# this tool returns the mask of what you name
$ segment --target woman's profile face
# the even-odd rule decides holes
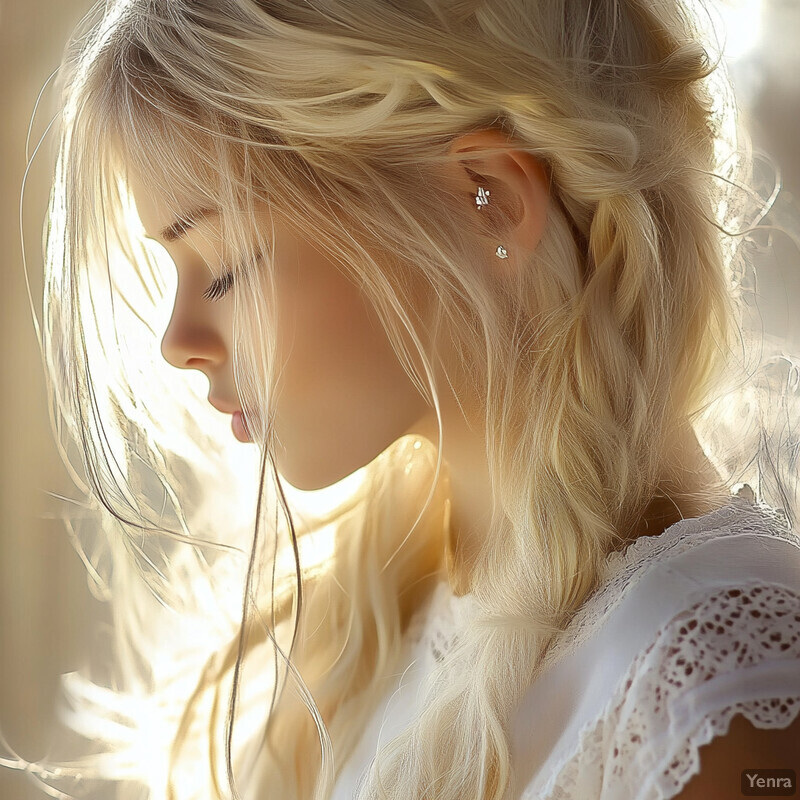
[[[283,477],[300,490],[311,490],[330,485],[361,468],[430,413],[427,404],[404,371],[368,299],[351,280],[306,237],[276,218],[272,221],[266,204],[256,209],[265,227],[260,232],[273,251],[277,305],[277,395],[275,399],[276,462]],[[161,351],[166,361],[179,369],[199,369],[209,380],[209,400],[217,409],[229,413],[241,410],[234,382],[232,340],[233,306],[232,291],[212,301],[204,296],[215,277],[234,265],[221,263],[224,251],[219,217],[213,210],[197,218],[196,224],[177,235],[164,234],[176,222],[173,205],[168,207],[163,195],[131,176],[131,189],[146,235],[161,244],[171,256],[177,271],[177,289],[171,318],[162,340]],[[179,217],[189,216],[196,209],[180,208]],[[246,434],[239,430],[236,437],[247,442]]]

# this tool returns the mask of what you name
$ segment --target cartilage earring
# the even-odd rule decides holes
[[[483,187],[479,187],[475,198],[477,206],[477,210],[480,211],[483,207],[489,203],[490,190],[486,189]],[[508,253],[505,247],[499,244],[495,253],[499,258],[504,259],[508,258]]]

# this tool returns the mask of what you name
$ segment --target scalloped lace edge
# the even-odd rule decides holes
[[[669,794],[662,792],[659,784],[655,782],[648,784],[651,790],[647,796],[647,800],[669,800],[682,790],[689,781],[700,772],[700,764],[699,749],[717,737],[728,733],[731,721],[736,715],[741,714],[755,727],[761,729],[783,729],[789,727],[800,714],[800,703],[790,706],[786,713],[765,721],[752,710],[752,701],[741,701],[727,707],[701,722],[686,742],[690,757],[689,768],[681,773],[677,778],[677,784]],[[779,700],[800,699],[800,694],[788,696],[778,695],[762,700]],[[645,796],[641,795],[635,800],[645,800]]]

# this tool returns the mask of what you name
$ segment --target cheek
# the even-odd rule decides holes
[[[296,283],[279,294],[279,361],[284,364],[284,381],[286,390],[292,394],[292,401],[302,405],[319,402],[321,392],[329,403],[345,393],[351,398],[365,388],[365,381],[375,384],[395,357],[369,303],[352,282],[329,265],[326,269],[315,269],[299,274]]]
[[[284,476],[299,489],[311,490],[334,483],[372,460],[411,426],[426,411],[426,403],[403,368],[370,302],[349,278],[314,251],[302,253],[298,247],[297,267],[280,276],[277,285],[278,366],[275,407],[279,466]]]
[[[421,414],[422,399],[402,369],[382,330],[378,331],[356,289],[330,294],[322,305],[306,306],[298,313],[294,341],[285,357],[285,367],[279,379],[275,422],[278,441],[278,465],[284,477],[297,488],[309,491],[332,485],[371,461],[405,431]]]

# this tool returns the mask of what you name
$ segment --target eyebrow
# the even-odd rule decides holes
[[[185,235],[187,231],[193,228],[203,219],[214,215],[219,215],[219,209],[210,207],[202,207],[192,211],[188,214],[177,219],[172,223],[164,228],[160,233],[160,238],[166,242],[173,242]]]

